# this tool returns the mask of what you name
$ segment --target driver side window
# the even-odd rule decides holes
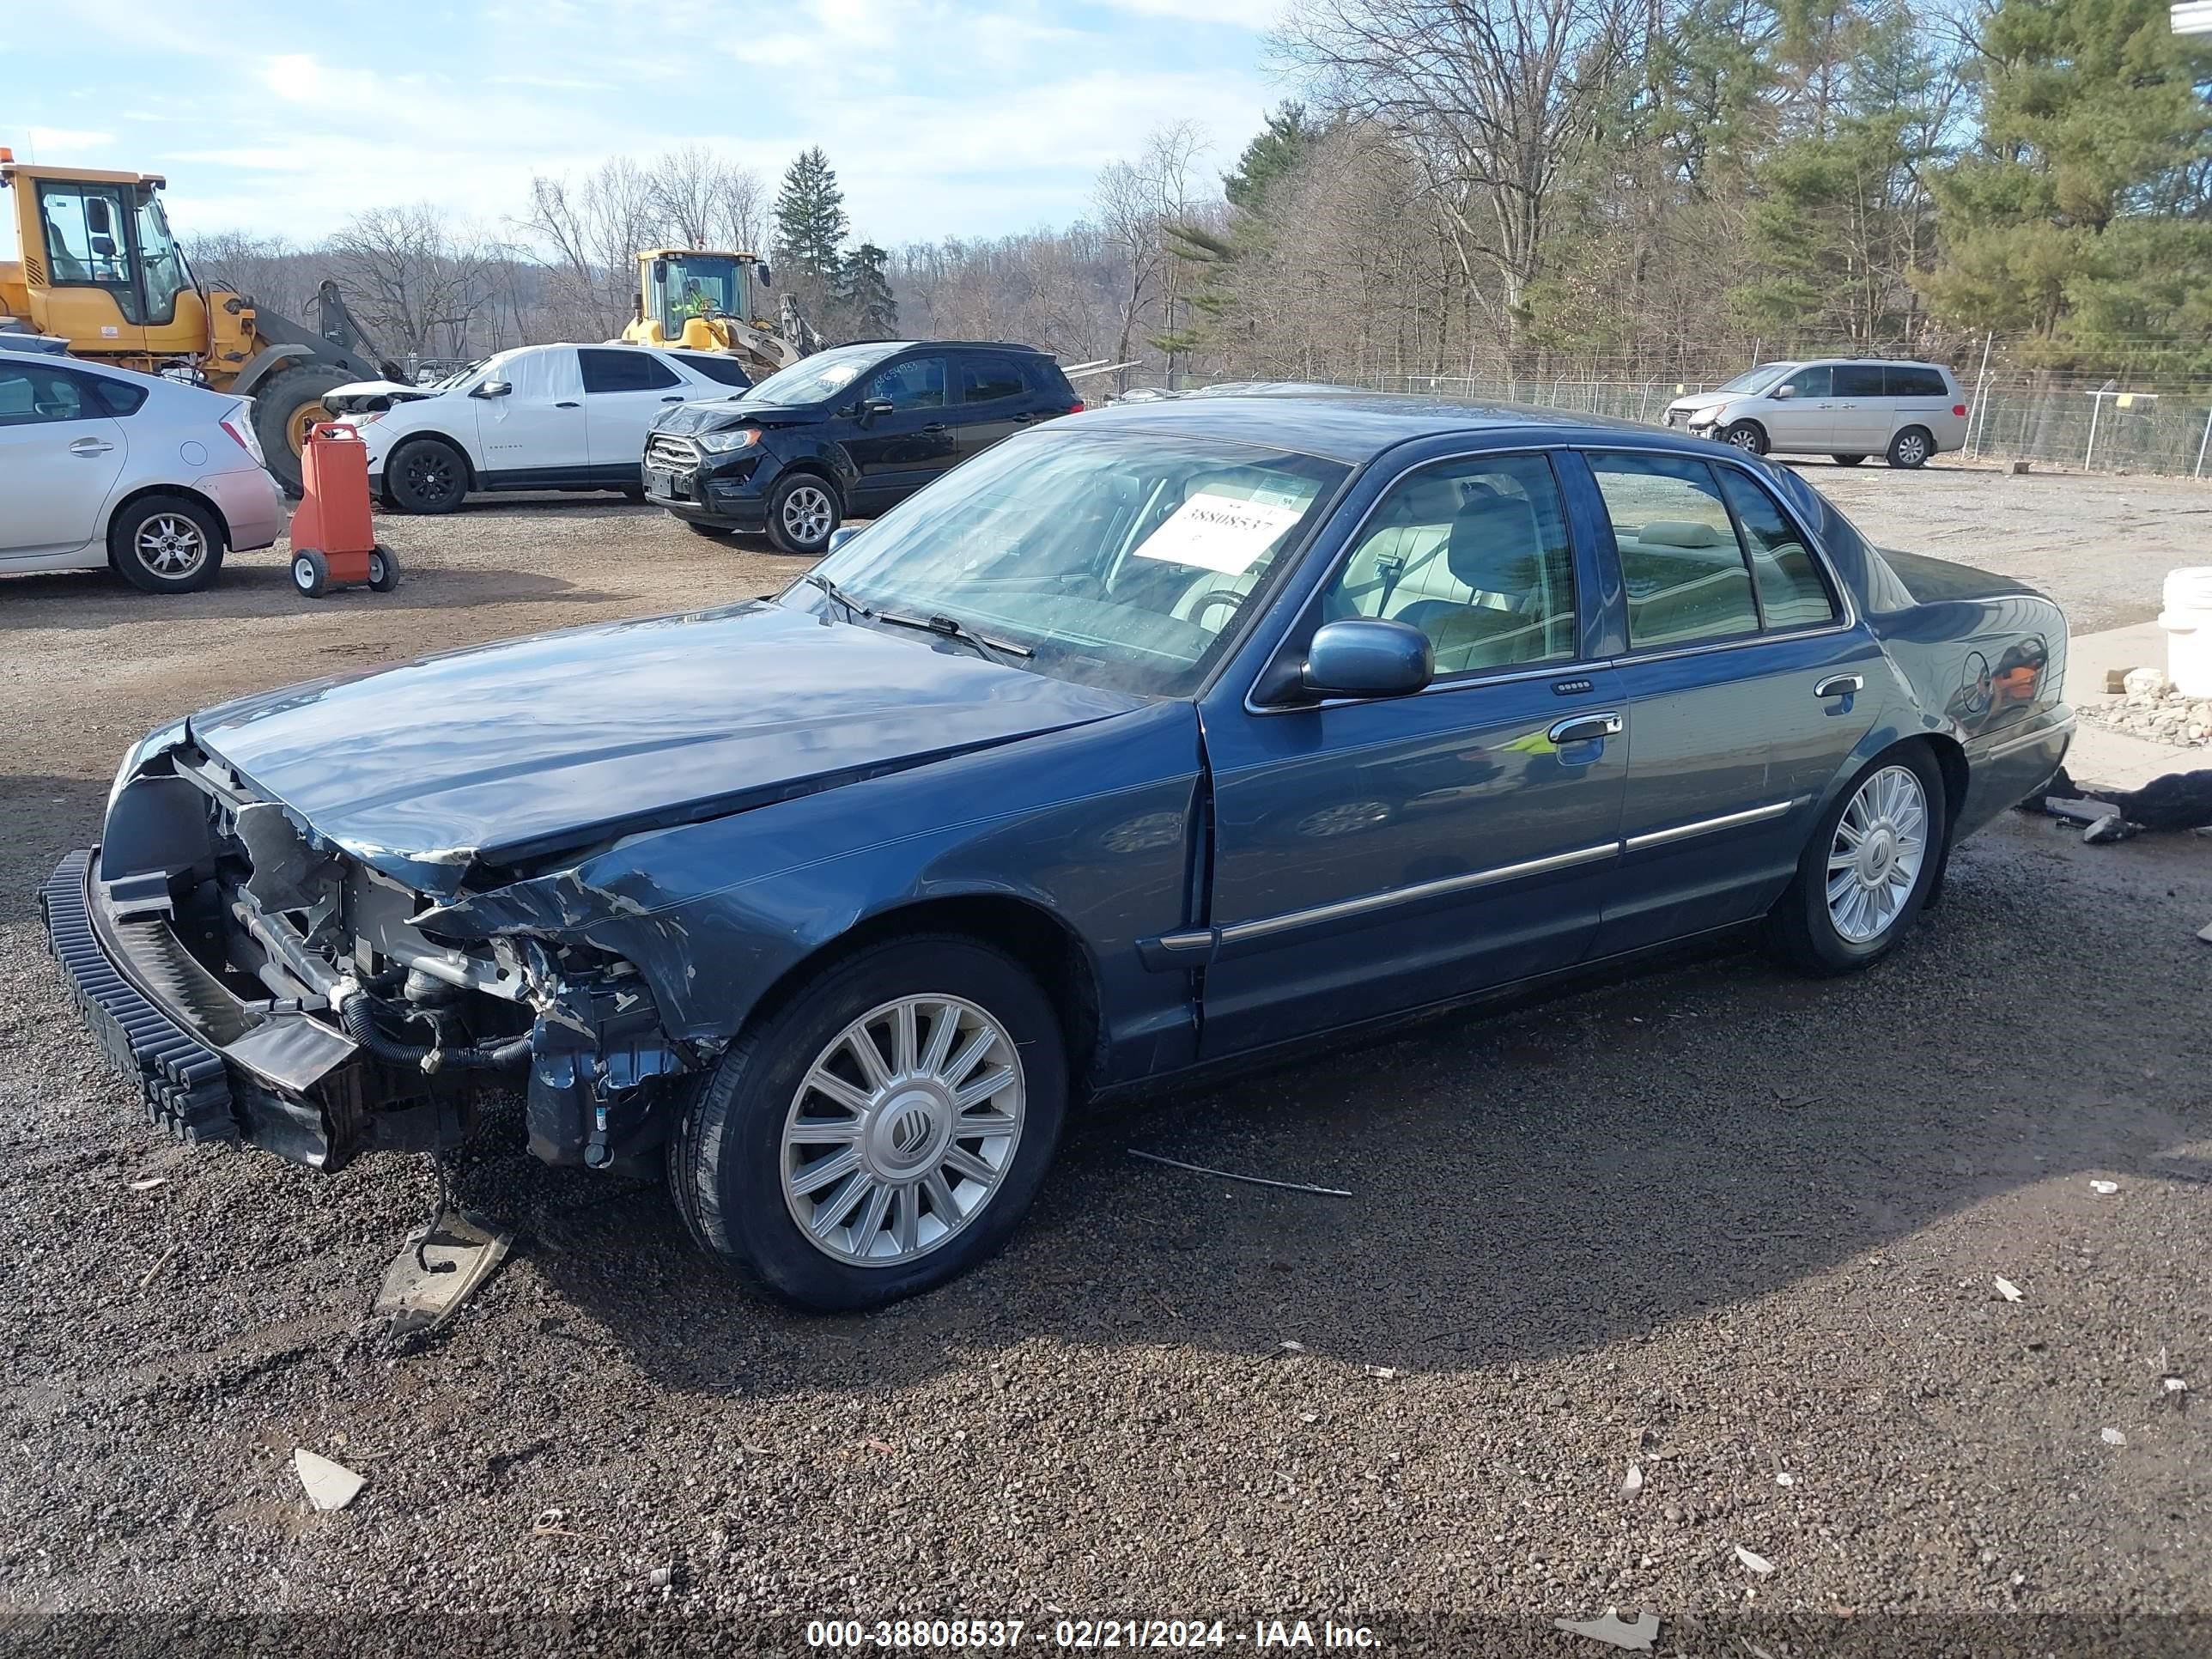
[[[1784,383],[1792,388],[1794,397],[1800,399],[1828,398],[1831,394],[1832,366],[1822,365],[1802,369],[1787,378]]]
[[[881,372],[870,383],[863,397],[867,399],[882,398],[889,400],[896,410],[943,408],[945,404],[945,364],[942,357],[906,361]]]
[[[1507,455],[1446,462],[1421,469],[1395,484],[1376,506],[1354,548],[1321,597],[1324,621],[1364,617],[1401,621],[1422,630],[1433,642],[1437,678],[1522,664],[1571,659],[1577,650],[1577,611],[1571,550],[1559,493],[1548,460],[1540,455]]]

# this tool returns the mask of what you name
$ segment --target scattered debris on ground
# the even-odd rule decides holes
[[[2085,841],[2124,839],[2142,831],[2172,832],[2212,825],[2212,769],[2166,774],[2136,791],[2075,782],[2062,766],[2043,793],[2020,802],[2021,809],[2089,826]],[[2115,818],[2125,826],[2121,830],[2099,833]]]
[[[2101,1431],[2101,1437],[2105,1443],[2117,1447],[2125,1447],[2128,1443],[2128,1438],[2124,1431],[2117,1428],[2107,1426]]]
[[[1632,1463],[1627,1468],[1621,1489],[1624,1495],[1633,1496],[1641,1492],[1646,1481],[1641,1467]]]
[[[363,1475],[305,1448],[295,1448],[294,1466],[310,1503],[317,1510],[331,1511],[346,1509],[366,1485]]]
[[[1993,1280],[1996,1290],[2008,1302],[2020,1302],[2022,1298],[2023,1293],[2016,1285],[2004,1277],[1996,1276]]]
[[[1254,1176],[1193,1164],[1130,1147],[1127,1153],[1131,1158],[1224,1179],[1269,1188],[1348,1198],[1355,1195],[1348,1190]]]
[[[371,1310],[395,1336],[434,1330],[444,1325],[491,1274],[509,1250],[513,1236],[443,1201],[430,1220],[411,1233],[387,1269]]]
[[[1648,1611],[1639,1613],[1633,1620],[1623,1620],[1616,1609],[1609,1609],[1601,1618],[1579,1622],[1564,1619],[1554,1620],[1554,1628],[1572,1634],[1589,1638],[1626,1651],[1651,1651],[1662,1627],[1658,1616]]]
[[[2102,1195],[2110,1195],[2118,1192],[2118,1183],[2112,1181],[2092,1178],[2089,1182],[2092,1191]]]
[[[2086,700],[2076,709],[2077,716],[2088,722],[2178,748],[2199,748],[2212,741],[2212,699],[2190,697],[2175,688],[2162,668],[2147,666],[2124,671],[2116,689],[2108,675],[2107,691],[2118,690],[2121,700],[2109,704]]]
[[[1774,1565],[1769,1560],[1739,1544],[1735,1547],[1735,1554],[1743,1565],[1753,1572],[1761,1576],[1770,1575],[1775,1571]]]

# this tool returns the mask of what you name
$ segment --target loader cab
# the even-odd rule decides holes
[[[28,167],[0,159],[0,185],[13,191],[17,237],[33,326],[66,339],[80,356],[115,358],[131,367],[150,366],[137,360],[204,352],[209,325],[204,300],[167,222],[159,193],[165,181],[158,176]]]
[[[659,327],[664,340],[672,343],[683,338],[686,323],[695,318],[732,316],[750,323],[759,311],[757,289],[768,287],[768,275],[755,256],[746,252],[662,249],[641,255],[641,317]]]

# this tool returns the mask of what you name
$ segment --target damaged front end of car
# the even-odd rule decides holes
[[[383,855],[331,840],[179,728],[154,735],[126,757],[112,791],[101,844],[66,856],[40,892],[49,937],[81,1012],[113,1064],[140,1087],[149,1120],[185,1139],[244,1141],[327,1172],[367,1151],[436,1152],[467,1135],[487,1095],[524,1094],[529,1146],[546,1163],[606,1167],[646,1152],[660,1139],[663,1084],[712,1058],[665,1035],[646,980],[623,958],[556,930],[473,937],[441,906],[483,876],[468,848]]]

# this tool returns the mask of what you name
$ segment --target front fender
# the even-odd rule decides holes
[[[855,927],[927,901],[978,895],[1015,899],[1050,915],[1082,940],[1098,976],[1103,1042],[1109,1055],[1142,1050],[1159,1031],[1189,1022],[1188,985],[1142,967],[1136,943],[1185,924],[1190,901],[1189,862],[1202,753],[1194,706],[1177,701],[710,821],[638,836],[568,868],[453,901],[419,919],[425,930],[464,941],[515,934],[591,945],[634,963],[652,989],[668,1036],[712,1043],[733,1036],[761,996],[811,955]]]

